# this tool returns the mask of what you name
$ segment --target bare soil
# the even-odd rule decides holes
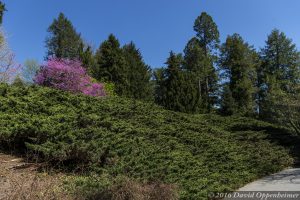
[[[73,199],[63,190],[62,183],[62,174],[50,175],[47,173],[38,172],[38,168],[40,167],[40,164],[26,162],[26,160],[22,158],[9,155],[0,152],[0,200],[44,200],[69,199]]]

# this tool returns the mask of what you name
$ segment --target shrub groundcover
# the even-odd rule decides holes
[[[257,178],[280,170],[290,165],[293,161],[287,149],[277,141],[279,135],[288,136],[288,131],[267,123],[248,118],[238,117],[223,117],[215,115],[189,115],[165,110],[153,104],[140,102],[117,97],[92,97],[81,95],[76,95],[61,91],[44,87],[35,86],[25,87],[16,87],[0,84],[0,144],[2,148],[28,154],[52,166],[89,176],[108,176],[114,178],[122,176],[142,182],[158,182],[177,186],[180,199],[206,199],[208,192],[217,192],[231,191]],[[97,180],[104,185],[110,178]]]

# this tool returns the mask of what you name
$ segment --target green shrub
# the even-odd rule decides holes
[[[292,164],[293,159],[288,153],[293,141],[282,143],[280,138],[290,138],[289,131],[264,122],[248,118],[234,117],[223,117],[215,115],[189,115],[165,110],[153,104],[113,97],[97,98],[80,95],[75,95],[53,89],[34,86],[19,88],[1,84],[0,89],[0,145],[11,150],[26,152],[34,157],[65,169],[86,174],[107,174],[111,177],[124,176],[128,177],[132,180],[149,183],[158,182],[178,185],[180,199],[205,199],[210,191],[231,191],[257,178],[278,171]],[[106,179],[100,179],[97,184],[102,185],[106,185]]]
[[[106,92],[108,96],[117,96],[115,90],[115,84],[113,83],[107,82],[102,83],[104,84],[104,86],[105,92]]]

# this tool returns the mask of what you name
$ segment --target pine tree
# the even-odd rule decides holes
[[[102,43],[96,53],[95,58],[97,63],[97,67],[93,73],[93,77],[100,81],[110,82],[115,84],[115,88],[117,95],[124,96],[128,95],[128,89],[129,85],[127,77],[128,72],[128,68],[126,65],[126,61],[124,56],[123,51],[120,47],[120,43],[115,36],[111,34],[106,41]]]
[[[195,31],[200,43],[204,50],[205,54],[205,55],[209,55],[212,51],[218,49],[219,41],[220,43],[219,37],[219,33],[218,28],[214,21],[213,21],[212,17],[205,12],[202,12],[200,16],[195,20],[194,27],[194,31]]]
[[[80,39],[80,34],[77,33],[71,22],[67,19],[63,13],[60,13],[57,19],[54,19],[53,23],[49,26],[48,31],[50,35],[46,40],[47,53],[46,57],[47,59],[51,57],[61,58],[78,59],[79,57],[80,46],[82,42],[81,37]]]
[[[145,63],[139,50],[138,50],[133,42],[131,42],[123,47],[123,51],[126,62],[126,66],[128,66],[129,67],[127,71],[128,72],[127,77],[128,83],[127,96],[135,99],[144,100],[152,100],[153,98],[153,89],[152,85],[150,81],[151,77],[151,68],[147,65]]]
[[[165,84],[164,84],[167,89],[167,91],[165,95],[165,100],[166,104],[164,106],[168,109],[176,111],[183,111],[183,107],[180,102],[181,90],[181,86],[180,82],[182,79],[181,67],[182,63],[182,57],[180,54],[176,55],[175,53],[171,52],[170,51],[170,55],[166,62],[167,66],[166,72],[165,73],[166,77]]]
[[[188,72],[187,75],[189,75],[189,79],[194,83],[189,86],[194,87],[194,98],[196,98],[192,101],[194,104],[194,110],[198,112],[204,113],[209,112],[211,108],[215,102],[215,98],[214,94],[216,90],[217,80],[217,75],[214,68],[210,58],[204,54],[205,52],[201,45],[200,41],[196,38],[192,38],[188,43],[184,51],[185,55],[184,56],[184,69]]]
[[[165,85],[166,76],[165,73],[166,72],[165,68],[162,67],[154,69],[153,73],[154,81],[155,79],[154,94],[154,99],[157,104],[161,105],[165,105],[165,95],[167,91],[167,89]]]
[[[161,69],[156,72],[157,84],[160,84],[159,85],[158,89],[161,91],[157,91],[157,97],[156,99],[157,103],[163,106],[167,109],[176,111],[185,112],[185,105],[182,104],[182,97],[184,93],[182,86],[183,82],[183,77],[182,68],[181,70],[183,60],[181,54],[176,54],[170,51],[170,55],[166,62],[167,66],[167,68]]]
[[[84,66],[89,74],[93,74],[97,64],[96,65],[96,60],[94,54],[92,50],[92,47],[88,45],[86,45],[82,42],[80,45],[79,56],[80,61],[81,61],[83,66]]]
[[[190,113],[204,113],[205,108],[203,108],[203,104],[202,103],[200,98],[199,100],[199,85],[197,79],[197,77],[193,72],[189,71],[183,70],[181,73],[181,93],[182,91],[181,98],[181,103],[184,107],[185,108],[181,111],[183,112]]]
[[[231,115],[235,114],[237,110],[236,105],[234,99],[232,95],[231,88],[230,90],[229,84],[224,84],[221,100],[221,106],[220,108],[221,114],[226,115]]]
[[[256,72],[258,64],[258,56],[253,47],[248,45],[248,43],[244,42],[241,36],[237,34],[233,34],[232,36],[228,36],[225,43],[222,46],[221,50],[220,65],[224,72],[224,78],[229,80],[229,88],[225,88],[224,92],[227,93],[224,97],[227,95],[227,99],[223,99],[223,105],[232,104],[232,101],[228,96],[230,92],[234,101],[236,110],[235,112],[248,115],[254,114],[256,107],[255,100],[257,75]],[[228,100],[231,102],[224,102]]]
[[[184,51],[185,55],[185,62],[184,67],[189,73],[193,79],[194,83],[193,85],[198,89],[198,94],[197,98],[198,106],[200,112],[210,112],[213,108],[216,102],[216,94],[218,87],[217,83],[218,81],[218,76],[213,63],[217,60],[215,54],[218,49],[219,41],[219,34],[217,26],[210,15],[204,12],[195,20],[194,26],[194,30],[196,33],[196,37],[191,39],[188,43]]]
[[[273,104],[276,109],[276,123],[286,127],[287,126],[297,134],[300,136],[300,83],[299,83],[292,89],[295,91],[289,92],[284,92],[282,91],[278,94],[276,94],[276,98],[274,98],[274,100]]]
[[[266,42],[266,46],[262,49],[261,54],[262,64],[259,70],[259,113],[261,117],[267,120],[271,120],[277,116],[277,109],[275,103],[277,95],[282,95],[279,93],[293,93],[295,88],[299,85],[300,75],[300,57],[295,44],[293,44],[291,39],[287,38],[285,34],[276,29],[271,32]]]

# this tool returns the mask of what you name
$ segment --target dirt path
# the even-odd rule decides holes
[[[22,158],[18,158],[7,154],[0,153],[0,200],[20,200],[51,199],[71,199],[64,195],[61,191],[61,179],[59,175],[51,176],[46,173],[39,173],[37,170],[39,165],[32,163],[26,163]]]

